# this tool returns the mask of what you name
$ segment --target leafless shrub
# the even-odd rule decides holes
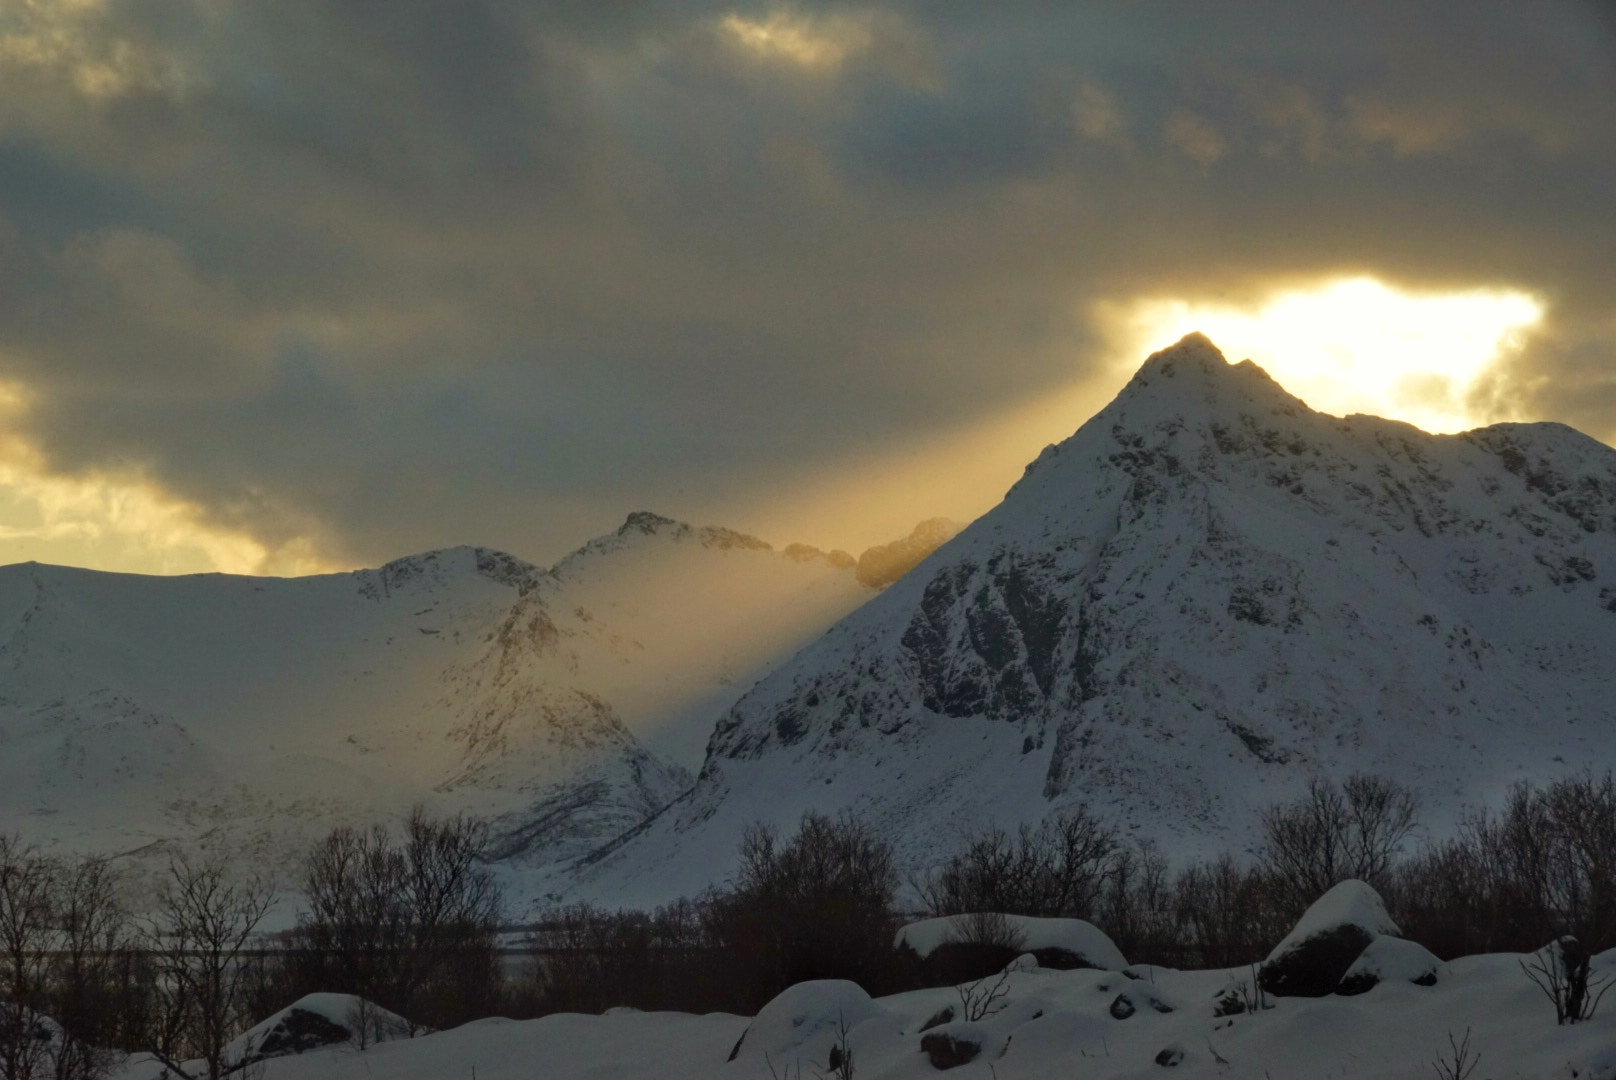
[[[854,1054],[848,1042],[848,1027],[844,1016],[839,1016],[837,1036],[830,1050],[828,1058],[828,1071],[819,1073],[820,1080],[855,1080],[856,1075]]]
[[[1002,1010],[1007,1003],[1003,1000],[1009,992],[1009,969],[994,976],[959,985],[955,988],[961,1002],[961,1014],[964,1020],[973,1022],[982,1020]]]
[[[1554,1003],[1558,1024],[1563,1025],[1579,1023],[1590,1019],[1611,984],[1610,976],[1594,977],[1590,975],[1591,959],[1589,952],[1575,937],[1566,936],[1542,949],[1529,960],[1520,962],[1525,975]]]
[[[1209,968],[1223,968],[1246,964],[1263,955],[1289,928],[1291,920],[1284,904],[1276,896],[1272,879],[1258,868],[1242,866],[1226,853],[1216,858],[1186,867],[1175,880],[1172,899],[1179,950],[1178,963]]]
[[[1173,879],[1169,874],[1169,864],[1152,842],[1142,841],[1130,846],[1119,846],[1113,856],[1112,869],[1105,886],[1096,919],[1125,955],[1140,961],[1161,959],[1177,945],[1180,934]]]
[[[1451,1031],[1447,1034],[1450,1050],[1432,1063],[1433,1070],[1437,1073],[1439,1080],[1467,1080],[1479,1064],[1479,1054],[1471,1049],[1471,1029],[1467,1028],[1462,1039],[1456,1041]]]

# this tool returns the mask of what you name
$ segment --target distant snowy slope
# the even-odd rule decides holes
[[[725,875],[746,821],[790,822],[805,809],[857,811],[894,839],[908,864],[924,864],[980,822],[1033,820],[1078,801],[1179,852],[1248,841],[1258,806],[1298,791],[1312,771],[1374,770],[1415,786],[1433,827],[1444,828],[1465,803],[1493,797],[1514,778],[1616,766],[1616,451],[1557,424],[1510,424],[1444,437],[1371,416],[1336,418],[1313,412],[1248,361],[1230,366],[1207,340],[1196,334],[1150,358],[1116,400],[1065,442],[1043,453],[1003,502],[886,591],[767,677],[720,720],[695,790],[655,821],[587,861],[569,887],[591,895],[655,898]]]
[[[494,818],[502,853],[536,862],[594,846],[658,809],[687,786],[716,715],[771,666],[873,594],[854,580],[853,562],[794,547],[784,554],[741,534],[636,514],[614,535],[591,543],[549,571],[489,549],[457,548],[401,559],[375,570],[298,579],[198,576],[161,579],[30,564],[0,567],[0,827],[50,845],[118,851],[196,839],[282,858],[311,833],[343,821],[369,821],[423,802],[443,812],[463,810]]]

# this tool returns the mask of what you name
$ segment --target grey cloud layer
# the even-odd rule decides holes
[[[0,377],[33,389],[32,436],[66,470],[112,461],[146,462],[168,486],[272,542],[310,532],[338,557],[369,561],[432,544],[481,540],[544,556],[645,503],[678,510],[679,492],[751,493],[824,462],[874,455],[1074,381],[1100,360],[1084,303],[1145,292],[1207,296],[1277,277],[1366,269],[1412,285],[1516,284],[1549,298],[1552,322],[1493,389],[1500,404],[1616,435],[1616,225],[1607,202],[1616,174],[1616,34],[1601,5],[1575,2],[1352,5],[1332,15],[1294,4],[838,4],[789,8],[803,33],[843,34],[846,56],[815,69],[726,39],[725,15],[764,21],[783,9],[699,4],[326,0],[110,0],[55,20],[57,49],[38,48],[39,12],[1,14],[0,153]]]

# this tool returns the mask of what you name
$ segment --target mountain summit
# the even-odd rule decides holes
[[[957,843],[961,831],[989,822],[1033,821],[1079,801],[1175,852],[1248,841],[1260,806],[1296,792],[1314,772],[1376,771],[1416,787],[1435,829],[1518,778],[1616,764],[1616,451],[1559,424],[1505,424],[1442,437],[1374,416],[1333,417],[1312,411],[1249,361],[1231,364],[1198,333],[1150,357],[1118,397],[1063,444],[1046,449],[998,506],[765,679],[717,722],[695,789],[648,825],[578,869],[582,891],[620,896],[689,890],[723,875],[747,821],[789,822],[805,810],[854,810],[893,837],[912,866]]]

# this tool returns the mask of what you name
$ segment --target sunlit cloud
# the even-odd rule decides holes
[[[8,76],[28,73],[63,79],[83,98],[93,101],[106,101],[142,91],[177,90],[184,81],[173,63],[123,38],[103,35],[94,24],[105,8],[105,0],[5,0],[0,3],[0,87]]]
[[[840,67],[851,55],[868,50],[874,42],[874,30],[869,20],[846,16],[834,16],[812,19],[780,10],[763,19],[751,19],[732,12],[719,21],[720,32],[730,42],[744,51],[761,59],[784,61],[807,70],[830,71]]]
[[[1115,96],[1103,87],[1091,82],[1085,82],[1080,86],[1072,104],[1072,118],[1077,131],[1086,138],[1103,141],[1121,141],[1126,138],[1128,123],[1127,115]]]
[[[1249,357],[1311,407],[1335,415],[1367,413],[1403,420],[1433,433],[1465,430],[1496,419],[1475,402],[1487,369],[1520,347],[1524,335],[1544,318],[1543,303],[1527,293],[1503,287],[1446,292],[1404,291],[1369,277],[1356,277],[1279,291],[1249,305],[1161,298],[1102,305],[1098,313],[1118,352],[1119,364],[1137,365],[1139,357],[1194,330],[1207,334],[1232,361]]]
[[[1164,130],[1164,134],[1169,143],[1201,165],[1209,165],[1223,157],[1227,150],[1227,144],[1221,133],[1205,118],[1185,110],[1177,110],[1168,118]]]
[[[75,476],[52,475],[39,451],[15,431],[15,423],[27,407],[28,396],[17,386],[0,383],[0,565],[31,560],[115,571],[166,574],[207,572],[301,574],[335,569],[302,538],[273,548],[245,534],[209,524],[198,506],[168,494],[133,467],[95,471]]]

